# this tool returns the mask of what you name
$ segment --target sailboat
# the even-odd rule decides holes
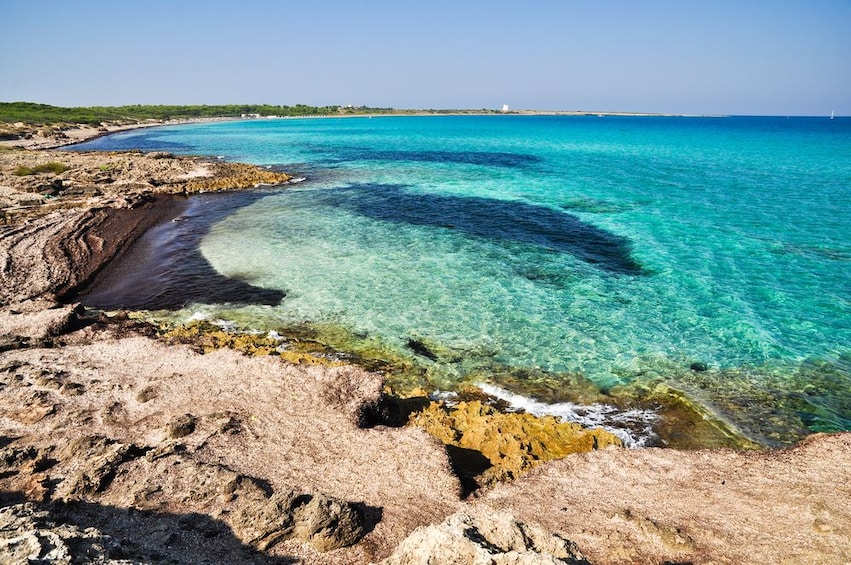
[[[830,117],[831,120],[835,119],[834,118],[834,111],[832,110]]]

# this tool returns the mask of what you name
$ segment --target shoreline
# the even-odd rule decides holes
[[[221,522],[233,530],[205,551],[263,562],[272,557],[297,557],[307,563],[370,563],[385,558],[424,537],[411,555],[428,555],[428,539],[455,540],[459,525],[474,523],[487,542],[476,549],[513,546],[492,536],[496,512],[505,512],[512,529],[535,523],[578,544],[578,550],[593,563],[733,560],[777,561],[788,557],[816,562],[851,553],[851,517],[839,507],[851,494],[842,470],[851,462],[851,433],[815,434],[793,449],[753,452],[604,449],[541,464],[510,482],[494,483],[466,501],[455,463],[477,457],[466,443],[447,448],[415,427],[390,427],[388,413],[407,408],[383,405],[383,379],[358,367],[287,363],[268,354],[246,357],[230,343],[198,353],[208,335],[166,346],[147,328],[126,319],[89,318],[65,300],[113,256],[124,252],[155,220],[168,214],[169,190],[181,195],[208,189],[188,175],[213,164],[202,159],[130,154],[91,154],[72,159],[88,160],[91,178],[67,174],[58,188],[53,178],[22,178],[19,194],[35,200],[39,190],[58,190],[58,195],[39,199],[52,209],[44,216],[25,210],[13,213],[11,225],[0,227],[0,256],[5,291],[0,297],[0,349],[2,465],[0,516],[24,511],[25,501],[61,516],[58,503],[71,521],[118,533],[124,553],[151,560],[158,547],[175,546],[185,560]],[[315,532],[303,539],[279,523],[261,518],[282,505],[288,491],[332,498],[327,508],[350,509],[361,518],[359,535],[317,545]],[[170,540],[155,537],[157,522],[191,514],[209,517],[210,523],[194,520],[172,528],[183,533]],[[156,185],[129,176],[122,159],[175,182]],[[132,512],[109,513],[107,506],[149,512],[150,519],[134,529]],[[507,438],[500,421],[495,432],[482,427],[474,432],[497,444]],[[292,523],[301,525],[306,506],[289,505]],[[758,526],[759,540],[737,527],[743,518]],[[32,152],[25,158],[41,162],[56,157],[51,152]],[[183,482],[212,485],[190,497]],[[176,464],[187,470],[179,479],[168,479]],[[542,554],[545,550],[534,544],[514,550]],[[448,415],[438,407],[434,419],[442,423]],[[73,199],[65,209],[55,204],[66,196]],[[470,403],[470,412],[493,416]]]
[[[56,124],[26,127],[19,132],[22,137],[18,139],[0,139],[0,147],[40,150],[56,149],[81,143],[116,133],[138,129],[176,125],[236,121],[289,119],[352,118],[411,117],[468,116],[558,116],[581,117],[669,117],[692,118],[725,118],[731,116],[721,115],[598,111],[577,110],[573,111],[520,109],[507,111],[457,110],[401,110],[397,112],[370,114],[355,114],[291,116],[227,117],[179,118],[167,120],[150,120],[128,124],[117,124],[105,123],[100,126],[93,126],[77,124]]]
[[[46,150],[63,148],[120,132],[153,127],[199,123],[210,123],[240,120],[244,118],[217,117],[219,118],[183,118],[167,120],[150,120],[127,124],[117,124],[105,123],[100,126],[93,126],[77,124],[55,124],[40,126],[24,126],[19,133],[23,136],[18,139],[0,139],[0,148],[35,150]]]

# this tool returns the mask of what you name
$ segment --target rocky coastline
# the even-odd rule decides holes
[[[193,332],[167,335],[120,312],[111,316],[87,311],[74,303],[76,293],[152,225],[179,215],[186,198],[197,192],[287,184],[289,176],[258,167],[162,153],[90,153],[0,149],[0,562],[196,563],[588,563],[741,562],[840,563],[851,561],[851,434],[815,435],[793,449],[774,451],[623,449],[616,437],[522,414],[508,416],[473,398],[451,408],[422,396],[388,399],[382,374],[306,352],[278,354],[273,344]]]

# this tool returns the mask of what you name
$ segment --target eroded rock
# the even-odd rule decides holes
[[[184,437],[194,433],[197,419],[191,414],[184,414],[169,422],[166,427],[165,433],[167,438],[175,439]]]
[[[110,558],[121,547],[117,541],[94,528],[81,529],[73,524],[57,523],[46,510],[38,510],[32,503],[10,505],[0,509],[0,562],[7,563],[118,563]]]
[[[574,543],[559,536],[548,533],[538,527],[520,522],[508,513],[499,512],[484,516],[461,512],[452,515],[441,524],[418,528],[399,545],[391,556],[382,561],[380,565],[429,565],[434,564],[479,565],[537,565],[588,564]]]
[[[454,452],[456,460],[460,458],[474,459],[476,451],[486,458],[490,466],[476,480],[481,483],[491,483],[495,481],[514,478],[524,471],[543,461],[562,458],[570,454],[622,446],[621,440],[613,434],[601,429],[586,429],[577,424],[563,422],[552,416],[540,417],[519,413],[504,413],[477,401],[461,402],[451,407],[438,402],[433,402],[423,410],[412,415],[409,424],[423,428],[445,444],[461,449]]]
[[[238,536],[258,549],[265,550],[282,541],[295,538],[309,543],[319,551],[327,551],[355,544],[364,536],[365,530],[362,512],[350,503],[322,495],[300,494],[293,491],[284,491],[276,493],[267,499],[260,500],[255,504],[242,504],[231,520],[231,524]]]
[[[121,464],[130,459],[143,455],[145,450],[132,444],[124,444],[102,436],[93,435],[80,437],[57,451],[55,458],[67,465],[68,473],[58,489],[58,499],[78,499],[101,491],[109,485]]]

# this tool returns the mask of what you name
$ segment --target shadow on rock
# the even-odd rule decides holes
[[[165,562],[186,564],[219,563],[223,562],[277,565],[296,564],[298,560],[287,557],[270,556],[240,542],[228,525],[207,515],[195,513],[177,514],[121,508],[83,502],[56,503],[41,505],[30,502],[22,503],[23,498],[9,492],[0,494],[0,502],[11,505],[0,508],[0,544],[13,553],[7,556],[13,563],[48,557],[53,562],[103,562],[107,560],[130,560],[136,562]]]

